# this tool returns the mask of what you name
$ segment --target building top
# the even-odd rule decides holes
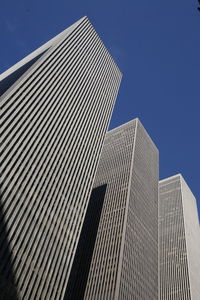
[[[136,122],[136,124],[140,123],[140,124],[143,128],[150,140],[154,145],[157,151],[158,151],[158,149],[154,142],[148,133],[147,130],[146,130],[138,117],[137,117],[133,119],[114,128],[108,131],[106,135],[108,137],[113,134],[115,133],[115,131],[121,130],[123,128],[131,124],[132,123]]]
[[[136,123],[139,119],[140,118],[136,118],[132,119],[129,121],[120,125],[119,125],[116,127],[108,131],[107,134],[109,134],[118,130],[127,125],[135,122],[136,120]]]
[[[196,205],[196,199],[194,195],[184,178],[182,174],[180,173],[177,174],[169,177],[168,177],[159,181],[160,186],[161,185],[163,184],[163,185],[168,182],[169,184],[175,179],[179,179],[180,181],[180,183],[183,189],[184,186],[184,191],[186,191],[187,190],[190,194],[193,199],[195,199],[194,201]]]
[[[87,19],[87,17],[85,16],[63,31],[59,34],[57,35],[37,49],[29,54],[21,60],[11,67],[1,74],[0,75],[0,81],[2,80],[20,68],[25,64],[32,60],[47,50],[51,47],[56,43],[64,38],[70,34],[84,19]]]
[[[168,177],[159,181],[159,185],[160,184],[164,183],[170,180],[177,179],[175,178],[180,179],[180,181],[184,182],[187,187],[190,191],[193,196],[194,196],[194,195],[187,183],[184,178],[182,174],[180,173],[177,174],[169,177]]]
[[[179,176],[181,178],[182,177],[183,178],[181,174],[182,173],[178,173],[178,174],[165,178],[160,180],[159,183],[162,183],[169,180],[174,179],[177,177],[177,180]]]

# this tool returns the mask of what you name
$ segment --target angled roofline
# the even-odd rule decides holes
[[[174,178],[179,177],[180,179],[184,177],[180,174],[182,173],[177,173],[179,174],[173,175],[172,176],[159,180],[159,183],[169,180]]]
[[[24,65],[50,48],[59,41],[61,40],[71,33],[74,29],[76,27],[85,19],[85,20],[88,19],[86,15],[79,20],[63,31],[41,46],[34,51],[29,54],[21,60],[8,69],[0,75],[0,81],[4,79],[20,68]]]

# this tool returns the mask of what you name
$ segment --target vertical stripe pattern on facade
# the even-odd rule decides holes
[[[142,300],[140,299],[150,300],[158,299],[158,181],[159,177],[158,162],[158,151],[155,145],[140,122],[138,121],[137,126],[131,173],[130,178],[130,183],[129,198],[127,202],[127,213],[124,244],[123,249],[122,267],[120,276],[119,291],[118,299],[123,300]]]
[[[195,199],[183,179],[181,175],[176,175],[160,181],[159,186],[159,280],[160,300],[166,300],[170,299],[174,300],[178,299],[189,300],[198,300],[200,296],[200,287],[199,283],[200,273],[200,266],[199,251],[200,245],[199,224]]]
[[[123,299],[157,299],[157,212],[158,180],[158,155],[157,150],[137,118],[127,123],[112,130],[107,133],[100,161],[95,179],[95,187],[103,184],[107,184],[106,192],[98,230],[84,299],[107,299],[112,300]],[[152,276],[149,281],[150,271]],[[142,278],[142,288],[140,288]],[[145,256],[148,251],[148,257]]]
[[[22,299],[63,299],[81,228],[92,186],[102,146],[121,79],[121,75],[117,67],[87,18],[83,18],[73,29],[65,34],[44,53],[23,75],[1,98],[1,199],[7,230],[7,236],[12,257],[12,268],[15,275],[16,284],[19,295]],[[6,261],[0,264],[1,271],[6,276],[9,272]],[[2,250],[2,260],[7,250],[7,246],[1,244]]]

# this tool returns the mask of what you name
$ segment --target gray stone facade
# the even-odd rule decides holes
[[[4,280],[3,287],[7,284],[8,290],[13,290],[13,296],[17,293],[19,299],[63,299],[74,256],[91,191],[106,131],[108,126],[121,79],[121,73],[87,18],[85,17],[35,51],[10,69],[1,75],[1,162],[1,191],[0,206],[1,210],[0,243],[0,279]]]
[[[160,300],[166,300],[170,299],[175,300],[199,300],[200,298],[200,232],[198,215],[196,201],[191,191],[184,180],[182,176],[179,174],[160,181],[159,186],[159,270],[159,280]]]
[[[98,230],[84,299],[120,300],[129,299],[139,300],[143,299],[148,300],[153,300],[158,299],[158,209],[158,153],[157,149],[138,119],[135,119],[112,130],[107,133],[101,157],[96,176],[94,187],[100,186],[106,184],[107,186]]]

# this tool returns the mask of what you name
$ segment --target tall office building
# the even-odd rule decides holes
[[[82,275],[81,276],[85,258],[90,264],[90,258],[86,258],[87,246],[82,254],[82,261],[78,258],[80,267],[74,268],[79,270],[78,277],[74,279],[74,295],[65,299],[78,300],[85,299],[112,300],[136,299],[156,300],[158,295],[158,274],[157,270],[158,264],[158,232],[157,228],[158,216],[157,206],[158,202],[158,152],[154,144],[137,118],[112,130],[107,133],[100,161],[95,179],[94,190],[90,201],[103,201],[102,207],[95,208],[102,211],[97,231],[89,272],[83,276],[87,276],[87,283]],[[85,290],[83,294],[77,292],[79,287]],[[95,216],[91,221],[91,224],[97,221]],[[93,247],[90,241],[89,248]]]
[[[160,300],[176,300],[180,299],[189,300],[200,300],[200,232],[198,214],[196,204],[196,200],[183,178],[180,174],[168,178],[160,181],[159,186],[159,262]]]
[[[38,49],[7,71],[1,75],[1,182],[0,215],[0,281],[1,297],[11,299],[63,299],[87,205],[89,200],[96,170],[106,131],[108,126],[121,78],[121,74],[119,70],[92,26],[85,16],[76,23]]]

